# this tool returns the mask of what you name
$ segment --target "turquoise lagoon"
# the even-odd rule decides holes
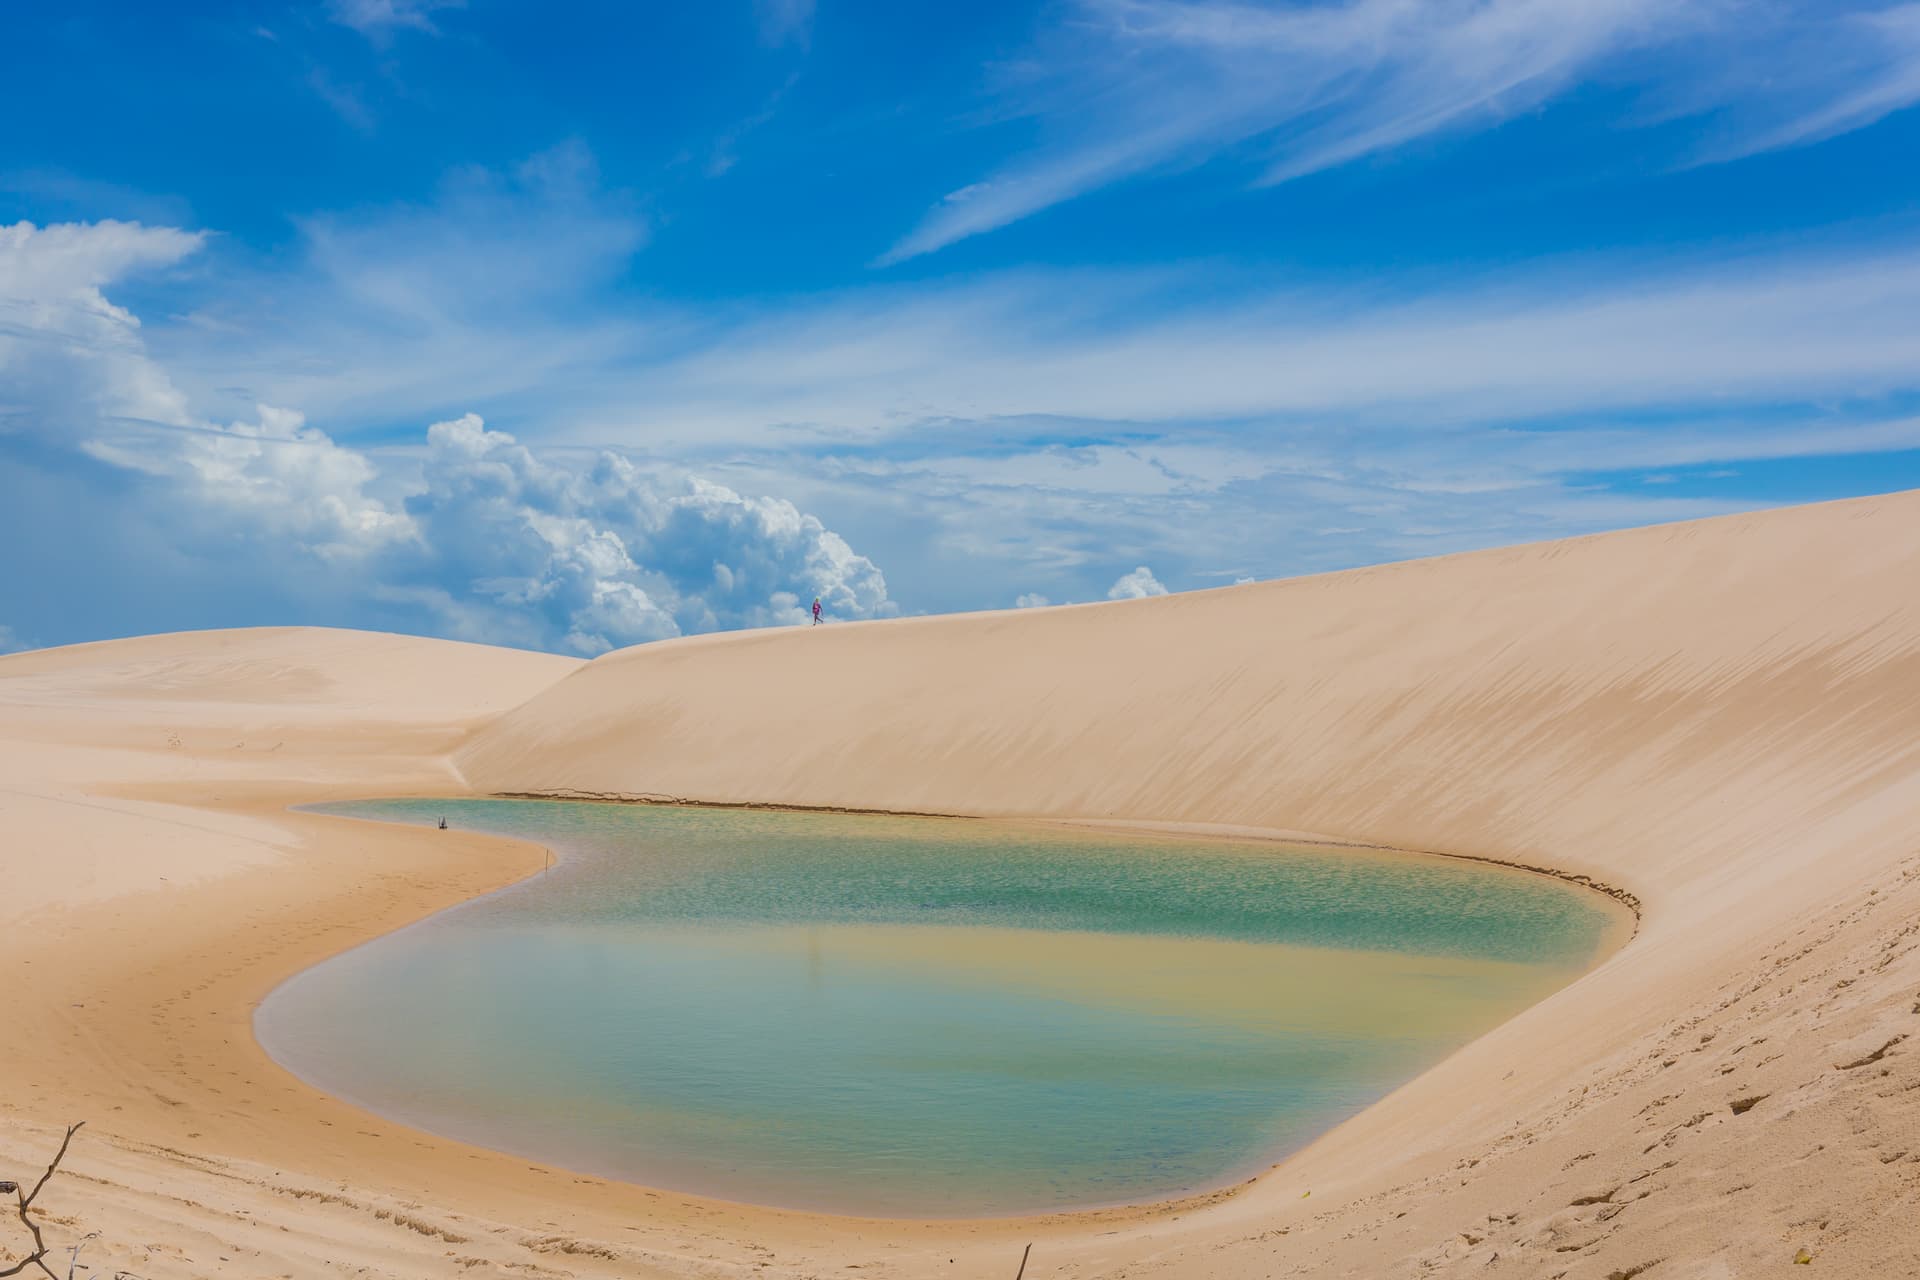
[[[1599,896],[1547,878],[1438,858],[1124,836],[983,821],[508,800],[394,800],[322,807],[339,815],[485,831],[537,841],[560,852],[550,871],[329,960],[282,985],[257,1011],[256,1034],[275,1059],[313,1085],[415,1127],[584,1171],[702,1195],[838,1213],[946,1217],[1028,1212],[1169,1197],[1246,1178],[1592,965],[1620,934],[1621,912]]]

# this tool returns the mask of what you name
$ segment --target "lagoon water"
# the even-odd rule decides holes
[[[789,1207],[861,1214],[965,1217],[1161,1198],[1245,1178],[1590,966],[1615,934],[1620,916],[1599,897],[1545,878],[1435,858],[1287,849],[1264,843],[1176,841],[974,821],[529,801],[398,801],[325,806],[323,812],[509,834],[549,845],[562,856],[540,876],[339,956],[283,984],[258,1010],[255,1031],[272,1056],[312,1084],[407,1124],[580,1170],[688,1192]]]

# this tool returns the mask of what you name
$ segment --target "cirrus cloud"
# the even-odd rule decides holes
[[[1003,227],[1111,184],[1233,156],[1251,171],[1255,187],[1286,182],[1425,139],[1501,124],[1599,80],[1631,88],[1667,110],[1638,113],[1653,122],[1679,114],[1715,117],[1721,142],[1694,160],[1724,161],[1865,127],[1920,100],[1920,4],[1723,4],[1713,0],[1347,0],[1332,4],[1284,0],[1071,0],[998,87],[1001,115],[1031,119],[1041,139],[1030,151],[944,196],[877,264],[894,264]]]

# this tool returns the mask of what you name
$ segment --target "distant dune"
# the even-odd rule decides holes
[[[0,1176],[17,1176],[57,1121],[88,1116],[99,1135],[62,1212],[103,1228],[141,1276],[216,1274],[218,1248],[249,1251],[233,1274],[333,1275],[362,1264],[390,1274],[741,1275],[1010,1275],[1023,1243],[1036,1240],[1031,1275],[1753,1277],[1783,1273],[1804,1249],[1816,1274],[1920,1276],[1920,605],[1920,492],[1138,601],[714,636],[633,648],[589,662],[358,633],[270,631],[160,637],[0,658],[1,876],[17,886],[0,961],[37,966],[0,1004],[14,1033],[1,1058]],[[526,850],[286,812],[305,798],[469,790],[964,813],[1277,831],[1509,861],[1592,879],[1640,905],[1640,934],[1613,959],[1342,1126],[1239,1193],[1168,1209],[981,1224],[862,1224],[655,1196],[414,1135],[297,1086],[266,1063],[245,1032],[247,1004],[304,963],[528,869]]]

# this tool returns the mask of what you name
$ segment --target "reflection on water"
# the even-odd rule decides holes
[[[1616,920],[1595,898],[1549,880],[1439,860],[1082,834],[978,822],[512,801],[392,801],[332,807],[339,813],[524,835],[566,854],[550,873],[324,963],[283,986],[258,1012],[257,1032],[277,1059],[316,1085],[419,1127],[580,1169],[695,1193],[839,1212],[947,1216],[1035,1210],[1167,1196],[1244,1176],[1375,1098],[1442,1054],[1564,983],[1592,961]]]

